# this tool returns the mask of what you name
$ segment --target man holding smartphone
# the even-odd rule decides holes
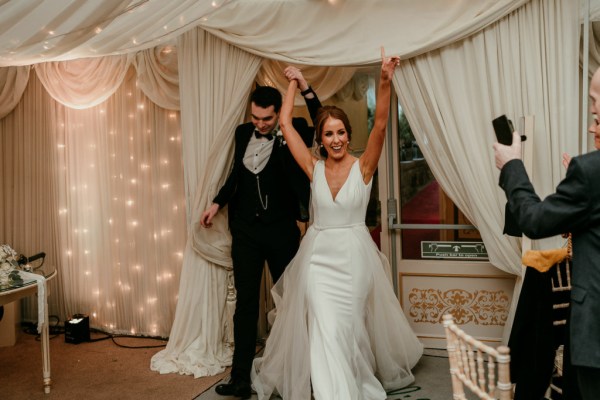
[[[555,193],[548,196],[543,201],[537,196],[525,170],[521,157],[521,139],[518,133],[514,132],[511,146],[494,143],[496,167],[501,170],[499,184],[505,192],[508,202],[508,209],[515,218],[519,227],[526,236],[535,240],[556,235],[566,232],[572,232],[573,258],[570,324],[569,335],[571,362],[580,395],[575,393],[569,395],[569,399],[600,400],[600,186],[597,182],[600,171],[600,152],[596,151],[570,159],[566,176],[559,184]],[[597,116],[600,112],[600,68],[593,75],[590,87],[591,112],[595,118],[588,131],[595,133],[598,125]]]

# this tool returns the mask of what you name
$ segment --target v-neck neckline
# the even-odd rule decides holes
[[[335,202],[337,198],[346,185],[349,179],[353,169],[355,165],[358,161],[358,159],[357,159],[355,160],[354,160],[347,176],[344,182],[340,187],[340,188],[334,197],[334,195],[326,175],[326,168],[324,160],[323,163],[323,171],[324,179],[328,189],[328,191],[333,202]]]

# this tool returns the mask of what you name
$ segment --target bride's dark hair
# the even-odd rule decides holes
[[[316,122],[315,126],[316,130],[315,140],[317,144],[319,149],[319,153],[323,158],[327,158],[327,152],[322,146],[322,132],[325,121],[330,117],[342,121],[347,133],[349,142],[351,140],[352,128],[349,121],[347,114],[341,109],[335,106],[324,106],[318,109],[316,118]]]

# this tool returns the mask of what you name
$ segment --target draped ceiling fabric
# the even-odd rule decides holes
[[[202,28],[227,41],[258,55],[287,62],[323,66],[355,66],[380,63],[380,46],[384,46],[389,54],[399,54],[407,58],[447,45],[470,35],[518,8],[530,0],[465,0],[449,2],[445,0],[416,1],[412,0],[393,0],[361,1],[357,0],[322,2],[318,3],[309,0],[289,1],[236,1],[215,13],[201,24]]]
[[[179,77],[177,53],[172,46],[166,45],[153,47],[145,51],[138,52],[133,62],[137,73],[137,79],[138,85],[153,102],[163,108],[171,110],[180,110],[179,83]]]
[[[17,105],[27,82],[29,65],[35,64],[35,73],[53,99],[74,107],[93,107],[85,118],[101,126],[101,101],[126,103],[127,93],[137,93],[135,86],[162,108],[177,110],[181,104],[183,183],[187,237],[148,246],[141,238],[138,245],[166,254],[165,245],[181,249],[179,264],[159,257],[152,264],[181,265],[179,296],[168,347],[157,359],[156,370],[204,375],[220,370],[229,362],[228,348],[213,344],[223,339],[224,292],[229,279],[228,234],[224,217],[217,219],[212,231],[197,229],[198,218],[226,176],[231,157],[233,127],[241,121],[254,76],[260,81],[286,87],[277,70],[287,63],[301,66],[320,95],[327,97],[349,84],[354,68],[379,64],[380,46],[389,54],[400,54],[404,60],[393,81],[416,136],[446,193],[463,209],[485,238],[491,261],[503,270],[520,275],[518,244],[501,235],[502,204],[492,159],[489,119],[503,111],[516,117],[536,113],[536,130],[533,143],[542,155],[534,161],[533,181],[547,194],[563,174],[558,155],[561,149],[578,149],[577,137],[568,133],[577,130],[577,91],[573,68],[578,56],[568,49],[577,49],[578,0],[371,0],[316,1],[312,0],[219,0],[200,2],[193,0],[149,0],[88,2],[24,0],[0,3],[0,68],[0,93],[0,152],[20,150],[0,163],[3,182],[26,182],[27,164],[18,158],[43,156],[46,146],[36,145],[34,154],[25,154],[28,137],[22,120],[38,115],[30,96],[24,108]],[[90,263],[82,241],[80,260],[67,259],[63,246],[76,240],[65,230],[74,228],[61,218],[61,196],[77,196],[64,191],[70,186],[46,178],[34,181],[50,194],[47,204],[38,205],[47,237],[31,240],[32,232],[37,232],[41,219],[17,225],[10,213],[14,209],[27,216],[16,194],[3,192],[0,201],[4,213],[0,218],[0,242],[20,243],[29,250],[33,243],[44,243],[52,261],[63,267],[62,283],[74,292],[65,293],[65,308],[108,300],[113,282],[106,278],[91,298],[73,286],[76,279],[86,280],[76,268],[77,260],[98,272],[105,257]],[[97,317],[112,330],[165,335],[169,328],[151,321],[155,318],[171,322],[177,289],[148,283],[157,277],[150,273],[130,282],[150,288],[146,305],[123,302],[115,310]],[[73,69],[90,72],[84,77],[99,83],[92,96],[71,85]],[[45,162],[59,177],[63,167],[77,179],[76,165],[61,164],[60,157]],[[98,222],[99,243],[92,243],[95,253],[109,248],[107,227]],[[57,133],[41,121],[35,121],[39,139]],[[176,57],[161,47],[177,38],[179,50]],[[159,309],[152,318],[136,316],[133,309]],[[52,120],[61,135],[85,135],[85,130],[63,131],[59,121]],[[158,146],[165,138],[155,137],[155,142],[145,142],[159,158]],[[54,102],[52,106],[61,115],[76,115]],[[132,131],[142,136],[148,129],[146,120]],[[136,70],[137,80],[127,79],[129,62]],[[142,109],[152,106],[139,93]],[[170,130],[166,113],[161,129]],[[115,253],[117,257],[132,257],[130,253]],[[36,92],[41,92],[41,84],[35,79]],[[156,300],[170,299],[156,308]],[[323,70],[311,67],[345,67]],[[93,168],[103,166],[99,157]],[[32,188],[18,193],[32,195]],[[22,168],[11,175],[14,165]],[[111,308],[110,301],[100,309]]]
[[[126,54],[159,46],[174,39],[184,32],[198,25],[214,11],[227,4],[230,0],[199,1],[195,0],[128,0],[77,1],[65,0],[42,1],[34,0],[0,2],[0,66],[28,65],[42,62],[71,60],[75,59],[120,54]]]
[[[119,56],[90,58],[67,61],[43,63],[36,65],[36,71],[39,78],[53,98],[70,108],[77,109],[86,109],[97,105],[108,99],[117,89],[121,84],[131,64],[132,57],[125,55]]]
[[[10,112],[11,112],[20,100],[28,82],[30,67],[28,66],[21,67],[0,68],[0,119],[6,116]]]

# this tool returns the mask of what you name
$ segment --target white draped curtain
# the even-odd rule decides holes
[[[152,84],[151,67],[136,72],[132,66],[133,56],[117,56],[38,64],[31,75],[24,77],[14,74],[12,84],[7,80],[5,87],[27,85],[17,105],[0,122],[2,194],[2,211],[3,241],[28,256],[44,250],[47,254],[47,262],[60,267],[51,309],[62,319],[76,313],[89,313],[94,326],[114,332],[165,336],[169,332],[177,298],[177,291],[186,235],[180,121],[176,103],[172,97],[163,99],[163,105],[173,105],[171,110],[156,106],[137,86],[138,81],[147,81],[144,90],[156,98],[162,98],[164,84]],[[178,81],[176,58],[156,56],[172,53],[173,46],[162,47],[140,53],[162,71],[174,71],[170,76],[171,84]],[[25,66],[1,70],[21,70]]]
[[[24,92],[28,81],[30,68],[28,65],[23,67],[14,67],[0,68],[0,119],[4,117],[15,108]]]
[[[525,146],[534,146],[533,179],[539,194],[543,197],[552,192],[564,173],[560,161],[564,151],[575,154],[579,112],[577,86],[571,84],[578,81],[578,49],[571,44],[578,42],[578,10],[567,1],[532,1],[514,13],[502,19],[480,32],[456,44],[407,60],[400,68],[397,88],[401,102],[421,150],[442,188],[480,231],[492,263],[499,268],[517,275],[521,274],[521,253],[519,241],[502,235],[504,222],[502,210],[506,201],[503,193],[497,185],[499,172],[495,167],[491,149],[495,137],[491,129],[491,119],[506,113],[514,122],[517,129],[522,129],[521,118],[528,115],[535,116],[535,130]],[[573,132],[571,137],[564,132]]]
[[[252,83],[261,64],[261,59],[232,46],[200,30],[194,30],[183,35],[178,42],[183,131],[186,197],[190,206],[188,224],[189,237],[185,252],[176,314],[167,348],[153,356],[151,368],[162,373],[181,373],[192,374],[196,377],[216,374],[223,371],[225,366],[230,364],[232,351],[228,344],[232,341],[231,316],[224,315],[228,284],[232,286],[229,233],[226,222],[226,212],[221,212],[215,221],[215,225],[211,230],[198,229],[199,215],[210,203],[226,177],[232,157],[231,150],[235,127],[242,121]],[[194,240],[197,235],[202,235],[202,239]]]
[[[491,118],[505,112],[516,121],[521,115],[535,115],[533,181],[540,193],[549,193],[561,178],[560,152],[578,150],[577,87],[578,1],[569,0],[464,0],[459,2],[395,0],[325,2],[245,0],[208,2],[151,0],[124,2],[84,2],[69,8],[67,2],[9,2],[0,4],[0,66],[0,89],[0,242],[9,243],[25,254],[46,250],[49,261],[59,266],[58,307],[62,313],[88,312],[97,325],[112,331],[171,336],[168,347],[153,360],[153,369],[199,376],[219,372],[230,360],[230,350],[223,342],[227,335],[226,300],[230,264],[225,212],[220,213],[213,230],[197,230],[198,218],[225,179],[230,164],[234,126],[242,121],[253,79],[285,88],[278,71],[287,63],[302,65],[309,81],[324,99],[349,84],[354,68],[379,63],[379,46],[405,59],[393,82],[418,141],[443,188],[480,230],[495,266],[519,275],[518,243],[501,235],[503,201],[493,163]],[[177,55],[159,44],[178,35]],[[52,26],[23,22],[47,14]],[[307,66],[337,66],[345,69],[314,69]],[[30,76],[28,64],[53,61],[36,65]]]

